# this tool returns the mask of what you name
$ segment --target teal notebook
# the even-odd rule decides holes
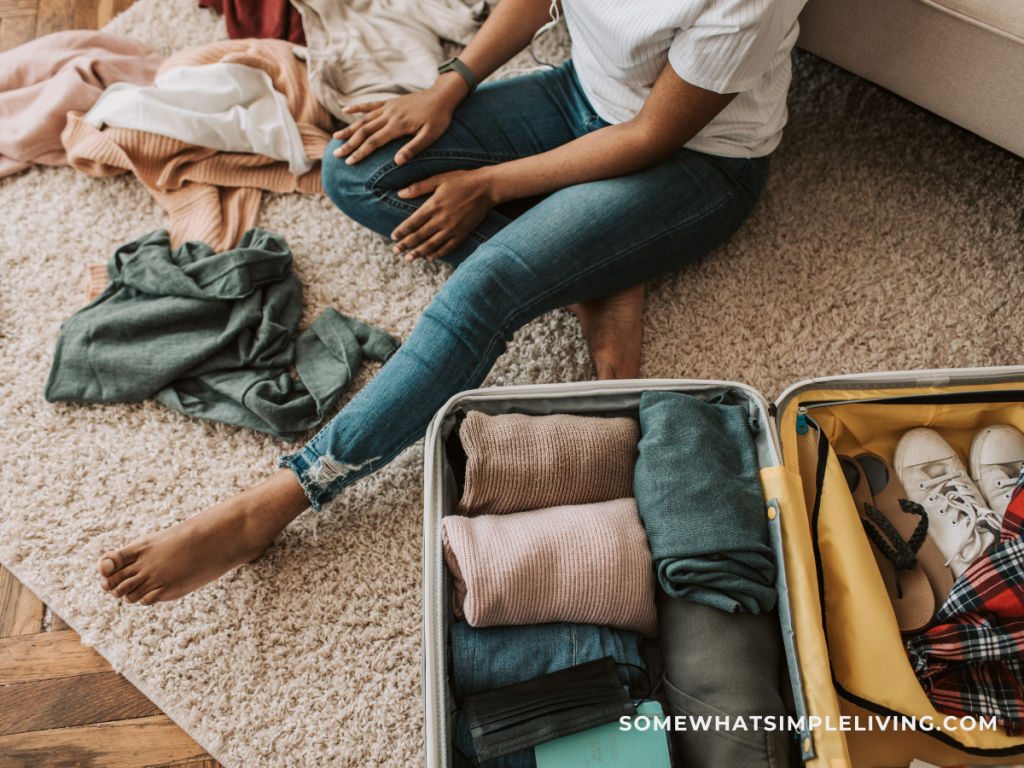
[[[642,716],[646,715],[649,726],[644,731],[633,728],[622,730],[619,720],[560,738],[534,746],[537,768],[671,768],[666,730],[660,727],[654,731],[654,717],[665,718],[658,702],[645,702],[636,709],[641,726],[645,724]]]

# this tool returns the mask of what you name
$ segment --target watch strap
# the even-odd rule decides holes
[[[476,88],[478,83],[477,79],[471,69],[457,57],[455,57],[441,65],[438,69],[438,75],[451,71],[458,72],[465,80],[469,87],[469,93],[472,93]]]

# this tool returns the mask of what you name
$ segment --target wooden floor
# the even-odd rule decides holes
[[[144,768],[152,765],[194,768],[220,768],[219,763],[94,652],[81,644],[79,636],[0,565],[0,768]],[[99,29],[135,0],[0,0],[0,53],[45,34],[71,29]]]
[[[0,768],[144,768],[148,766],[174,766],[184,768],[221,768],[218,763],[94,651],[81,644],[79,636],[0,565]]]
[[[72,29],[99,29],[119,13],[131,5],[135,0],[0,0],[0,52],[32,40],[37,37],[54,32]]]

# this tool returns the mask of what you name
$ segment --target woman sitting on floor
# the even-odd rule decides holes
[[[323,160],[323,184],[331,198],[346,215],[395,241],[393,252],[407,260],[440,258],[456,267],[402,347],[363,390],[300,451],[280,460],[283,469],[261,484],[164,531],[146,535],[99,558],[101,586],[115,596],[146,605],[179,598],[260,555],[288,523],[311,505],[318,510],[348,485],[382,467],[421,436],[437,410],[454,394],[480,385],[519,327],[553,309],[569,306],[579,317],[599,379],[634,378],[639,370],[644,284],[710,252],[734,233],[749,216],[765,185],[769,155],[780,142],[801,0],[645,0],[626,4],[603,0],[563,0],[574,57],[559,68],[473,87],[524,48],[557,8],[547,0],[502,0],[460,57],[426,91],[347,109],[363,117],[337,133]],[[514,220],[501,211],[505,202],[545,196]]]

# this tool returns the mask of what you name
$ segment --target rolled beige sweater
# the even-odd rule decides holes
[[[546,416],[511,414],[489,416],[471,410],[458,432],[467,456],[465,490],[456,510],[461,515],[502,514],[559,505],[595,503],[632,496],[633,477],[640,437],[639,421],[627,417],[607,418],[558,414]]]
[[[475,627],[563,622],[606,625],[619,629],[636,631],[649,638],[657,634],[652,558],[634,498],[626,498],[594,504],[556,507],[502,516],[446,516],[442,522],[443,555],[454,577],[453,608],[456,616]]]

